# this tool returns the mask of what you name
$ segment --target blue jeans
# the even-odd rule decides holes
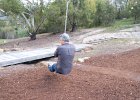
[[[48,65],[48,68],[50,72],[55,72],[57,68],[57,64],[52,64],[54,65]]]

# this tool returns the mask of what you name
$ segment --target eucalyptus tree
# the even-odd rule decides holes
[[[86,25],[83,26],[89,27],[93,27],[94,23],[94,21],[96,10],[96,0],[85,0],[84,4],[85,2],[84,14],[83,19],[85,19]]]
[[[131,17],[129,16],[128,7],[128,0],[114,0],[114,4],[116,8],[117,14],[116,18],[119,19]]]
[[[127,1],[129,2],[129,11],[130,11],[132,18],[133,16],[136,24],[137,22],[140,17],[140,1],[138,0],[131,0]]]
[[[30,35],[30,40],[34,40],[36,39],[36,35],[39,29],[46,18],[46,13],[45,15],[44,10],[46,5],[44,5],[44,1],[42,0],[37,1],[39,2],[34,2],[34,0],[32,0],[32,3],[30,0],[26,0],[27,2],[26,4],[22,4],[24,3],[20,0],[0,0],[0,9],[3,9],[6,13],[7,15],[14,16],[17,18],[21,17],[19,18],[22,19],[24,21],[25,21],[26,28],[28,29],[29,37]]]
[[[46,14],[45,16],[44,11],[45,7],[44,9],[45,5],[44,7],[44,1],[42,0],[40,0],[40,4],[39,2],[34,2],[34,0],[31,1],[33,2],[31,2],[28,0],[27,0],[27,4],[25,6],[24,4],[25,11],[21,12],[22,17],[23,17],[26,22],[29,32],[30,36],[30,40],[34,40],[36,39],[36,35],[39,29],[46,18]]]
[[[0,0],[0,10],[3,11],[4,15],[7,16],[6,19],[8,22],[8,24],[6,21],[6,25],[3,29],[3,33],[6,34],[4,33],[14,32],[17,28],[14,27],[17,26],[17,21],[19,17],[20,11],[21,13],[24,9],[23,8],[22,2],[19,0]],[[5,38],[8,36],[3,37]],[[14,34],[13,35],[14,37]]]
[[[4,11],[2,12],[6,15],[4,16],[8,16],[12,19],[10,20],[16,20],[20,13],[21,12],[25,9],[24,8],[21,1],[19,0],[0,0],[0,7],[1,11]]]
[[[76,31],[77,27],[90,27],[93,23],[94,16],[96,9],[96,0],[71,0],[70,8],[69,12],[69,16],[68,16],[71,27],[71,31]]]
[[[23,6],[21,1],[19,0],[0,0],[0,9],[4,10],[5,11],[7,15],[12,13],[17,14],[18,14],[23,11]]]
[[[46,32],[54,32],[52,33],[64,32],[65,23],[65,19],[66,15],[65,17],[66,11],[66,0],[56,0],[52,2],[51,3],[45,10],[47,16],[47,20],[45,20],[44,25],[45,30],[46,28]],[[68,25],[67,30],[69,27]]]
[[[94,21],[95,26],[97,26],[104,25],[104,26],[112,24],[115,20],[115,15],[116,17],[115,10],[115,9],[113,5],[107,0],[97,0],[96,5],[96,11]]]

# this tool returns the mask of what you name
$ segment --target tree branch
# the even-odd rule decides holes
[[[46,18],[45,15],[43,18],[42,16],[42,21],[41,22],[38,26],[35,32],[37,32],[41,26],[44,22]]]
[[[21,14],[30,28],[31,28],[31,25],[29,21],[24,14],[25,13],[21,13]]]

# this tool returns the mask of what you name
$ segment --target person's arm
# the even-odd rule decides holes
[[[59,53],[59,47],[58,47],[55,52],[54,55],[56,57],[58,57]]]

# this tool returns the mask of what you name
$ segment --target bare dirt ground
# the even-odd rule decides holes
[[[49,72],[46,66],[42,65],[42,63],[26,64],[21,64],[7,67],[3,68],[0,68],[0,100],[140,100],[140,47],[139,43],[134,43],[130,40],[113,40],[95,45],[93,45],[93,49],[86,50],[76,53],[73,71],[70,74],[65,76]],[[17,40],[0,46],[0,48],[7,49],[15,48],[33,49],[43,47],[51,46],[57,43],[57,41],[59,34],[58,35],[44,36],[39,37],[36,41],[28,41],[28,39],[21,40]],[[84,62],[79,62],[76,60],[80,57],[91,57],[88,59]],[[72,41],[79,37],[79,33],[72,33]],[[94,31],[91,29],[89,30],[83,30],[81,37],[84,38],[83,33]],[[77,39],[79,43],[81,41]]]

